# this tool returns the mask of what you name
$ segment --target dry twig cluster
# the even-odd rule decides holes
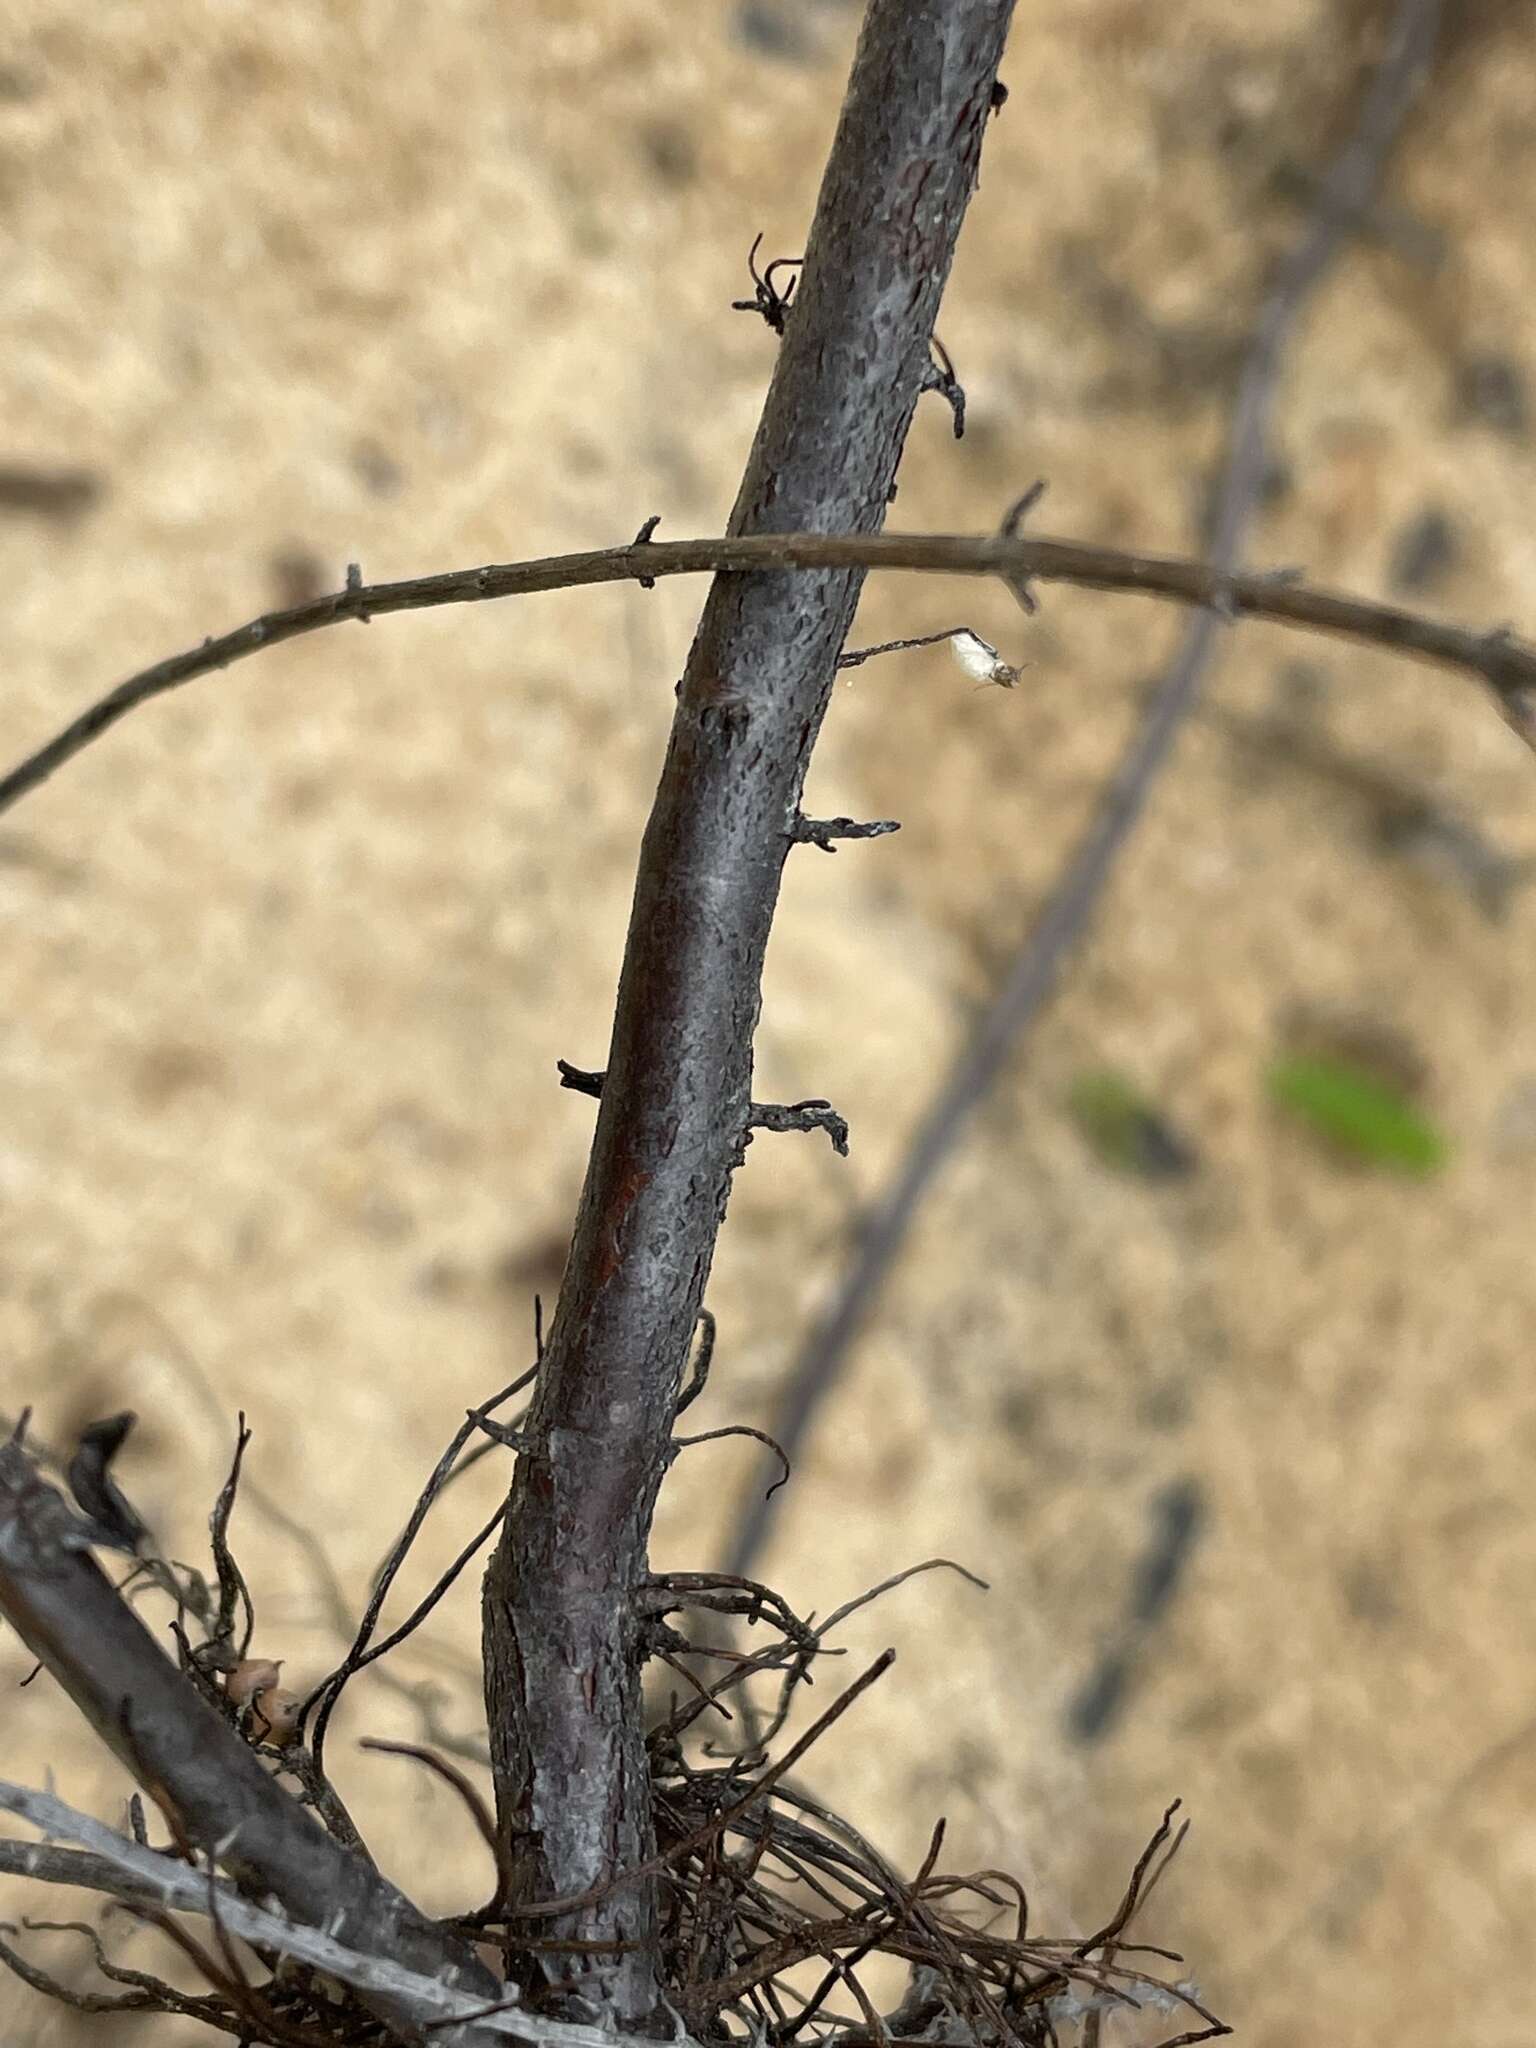
[[[606,1946],[548,1930],[548,1922],[649,1875],[661,1884],[659,1956],[669,2009],[692,2040],[830,2041],[876,2048],[896,2039],[1007,2044],[1050,2041],[1064,2022],[1111,2010],[1189,2014],[1183,2043],[1225,2031],[1173,1969],[1181,1957],[1131,1940],[1133,1920],[1185,1836],[1171,1808],[1137,1863],[1117,1912],[1088,1937],[1050,1937],[1033,1930],[1024,1888],[1000,1870],[960,1875],[941,1871],[942,1821],[917,1872],[904,1878],[863,1834],[803,1789],[792,1772],[895,1659],[887,1650],[774,1758],[797,1696],[849,1617],[921,1571],[964,1569],[939,1558],[905,1570],[819,1621],[800,1617],[767,1585],[719,1573],[651,1576],[638,1601],[646,1652],[683,1683],[650,1713],[646,1742],[656,1819],[655,1855],[580,1898],[514,1901],[493,1818],[471,1777],[430,1745],[366,1741],[363,1747],[420,1761],[465,1803],[493,1864],[490,1900],[439,1924],[448,1939],[498,1945],[508,1977],[495,1999],[431,1979],[275,1913],[221,1882],[166,1788],[150,1788],[172,1831],[165,1847],[152,1847],[137,1795],[125,1838],[45,1795],[0,1786],[0,1806],[72,1849],[0,1842],[0,1869],[108,1894],[121,1913],[159,1928],[212,1988],[194,1994],[113,1958],[106,1924],[27,1918],[26,1934],[75,1934],[114,1991],[76,1992],[38,1962],[35,1943],[0,1937],[0,1959],[30,1986],[87,2012],[154,2011],[201,2020],[251,2043],[369,2044],[384,2038],[377,1996],[408,1998],[424,2031],[458,2020],[557,2047],[581,2048],[592,2032],[561,2017],[559,1962],[582,1963]],[[76,1514],[41,1478],[21,1421],[0,1458],[0,1483],[13,1486],[36,1542],[118,1548],[135,1558],[119,1594],[140,1581],[169,1606],[181,1678],[294,1794],[347,1856],[372,1859],[323,1765],[324,1729],[348,1679],[413,1636],[491,1531],[482,1530],[396,1629],[372,1641],[386,1599],[432,1506],[478,1453],[482,1430],[517,1449],[521,1433],[491,1416],[533,1373],[471,1413],[434,1469],[386,1560],[345,1657],[301,1704],[278,1688],[278,1663],[252,1653],[259,1620],[229,1537],[249,1435],[242,1418],[231,1470],[210,1511],[210,1570],[162,1558],[94,1447],[123,1442],[131,1416],[97,1427],[69,1465]],[[906,1965],[911,1987],[897,2012],[881,2015],[860,1971],[880,1957]],[[711,1614],[766,1633],[750,1652],[685,1635]],[[704,1386],[713,1334],[708,1325],[680,1411]],[[131,1746],[138,1734],[134,1691],[123,1694],[120,1735]],[[748,1698],[758,1682],[775,1689],[765,1715]],[[206,1936],[183,1924],[188,1913],[207,1922]],[[89,1510],[112,1501],[112,1524]]]
[[[1085,872],[1096,892],[1187,707],[1217,627],[1246,614],[1366,641],[1476,676],[1526,739],[1536,738],[1536,649],[1506,633],[1469,631],[1239,565],[1268,392],[1284,331],[1369,181],[1422,60],[1433,7],[1407,0],[1362,133],[1323,192],[1334,214],[1301,249],[1261,335],[1211,561],[1142,556],[1020,533],[1032,490],[989,538],[881,534],[908,426],[921,393],[937,391],[962,429],[965,397],[932,328],[999,88],[1011,0],[872,0],[804,259],[753,270],[754,299],[780,351],[757,439],[725,537],[660,544],[653,519],[615,550],[368,587],[354,564],[340,592],[259,620],[132,676],[0,780],[0,810],[18,801],[135,707],[214,669],[332,622],[542,590],[713,571],[644,845],[607,1066],[561,1078],[598,1101],[596,1135],[559,1306],[533,1369],[469,1414],[431,1475],[355,1626],[336,1594],[349,1648],[305,1699],[286,1691],[229,1540],[248,1434],[212,1510],[209,1573],[161,1558],[109,1469],[126,1419],[90,1430],[66,1467],[73,1505],[47,1480],[20,1423],[0,1452],[0,1608],[161,1814],[170,1841],[152,1846],[137,1794],[125,1836],[24,1787],[0,1786],[0,1803],[46,1841],[0,1840],[0,1870],[97,1890],[162,1930],[211,1987],[195,1995],[115,1961],[93,1924],[66,1922],[118,1990],[73,1995],[9,1940],[0,1955],[27,1983],[90,2009],[178,2012],[251,2042],[335,2048],[441,2039],[468,2048],[507,2038],[577,2048],[629,2035],[886,2048],[891,2042],[1022,2048],[1130,2009],[1176,2016],[1167,2048],[1224,2033],[1168,1950],[1138,1945],[1133,1921],[1184,1837],[1169,1809],[1108,1922],[1085,1938],[1040,1936],[1016,1879],[941,1871],[942,1825],[908,1877],[792,1775],[816,1741],[890,1665],[887,1652],[775,1757],[793,1703],[857,1601],[817,1624],[745,1574],[652,1574],[646,1547],[659,1484],[680,1448],[675,1422],[704,1383],[712,1337],[702,1300],[733,1177],[754,1130],[824,1130],[841,1151],[847,1129],[824,1100],[762,1105],[752,1097],[752,1040],[782,867],[797,847],[884,835],[894,823],[805,817],[804,777],[839,666],[885,650],[842,651],[869,568],[996,576],[1031,610],[1041,581],[1160,596],[1196,609],[1194,648],[1158,700]],[[379,1870],[329,1779],[326,1739],[348,1684],[414,1635],[461,1573],[494,1541],[483,1601],[490,1802],[443,1742],[369,1745],[428,1767],[466,1803],[492,1865],[489,1900],[449,1919],[429,1920]],[[381,1635],[383,1609],[428,1514],[457,1475],[498,1448],[514,1454],[508,1494],[405,1620]],[[174,1662],[94,1558],[101,1548],[133,1555],[131,1577],[171,1603]],[[1011,685],[1017,673],[964,627],[960,653],[981,680]],[[865,1975],[882,1958],[906,1967],[907,1994],[882,2014]],[[697,1639],[709,1616],[766,1632],[755,1649]],[[643,1682],[658,1663],[683,1687],[659,1705]],[[509,1423],[497,1411],[526,1388],[530,1406]],[[777,1687],[765,1719],[752,1687]]]

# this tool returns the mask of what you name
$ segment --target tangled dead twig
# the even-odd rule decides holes
[[[439,1459],[415,1503],[405,1526],[377,1573],[368,1602],[345,1657],[337,1667],[316,1685],[302,1704],[299,1715],[300,1731],[307,1727],[311,1713],[317,1714],[310,1748],[318,1766],[323,1758],[324,1741],[331,1717],[348,1682],[358,1672],[384,1655],[413,1633],[500,1524],[505,1512],[505,1503],[442,1576],[409,1618],[379,1645],[371,1644],[385,1600],[432,1506],[460,1466],[467,1445],[484,1427],[496,1409],[532,1383],[538,1372],[537,1363],[486,1402],[470,1412]]]
[[[124,1992],[112,1993],[82,1990],[66,1983],[0,1938],[0,1961],[23,1982],[57,2002],[85,2013],[156,2011],[197,2019],[225,2029],[233,2015],[231,2007],[221,1998],[182,1993],[150,1973],[126,1967],[111,1960],[96,1929],[81,1921],[52,1921],[25,1916],[20,1928],[31,1934],[73,1933],[89,1944],[96,1969],[110,1981],[132,1987]],[[0,1936],[17,1934],[17,1927],[0,1921]]]
[[[578,1964],[616,1953],[616,1944],[548,1927],[626,1885],[660,1881],[660,1958],[666,1998],[696,2042],[745,2033],[768,2044],[884,2048],[920,2007],[970,2048],[1029,2048],[1052,2037],[1056,2017],[1137,2006],[1190,2012],[1203,2026],[1182,2040],[1222,2031],[1190,1987],[1146,1972],[1148,1958],[1176,1965],[1174,1953],[1128,1942],[1131,1923],[1184,1835],[1171,1833],[1172,1811],[1137,1863],[1121,1903],[1104,1927],[1079,1940],[1032,1936],[1024,1888],[1001,1872],[942,1873],[940,1824],[914,1877],[904,1879],[858,1831],[791,1780],[811,1750],[893,1663],[893,1651],[876,1658],[776,1759],[767,1754],[835,1631],[854,1614],[918,1573],[944,1568],[985,1584],[953,1561],[935,1558],[892,1575],[817,1622],[801,1618],[772,1587],[736,1574],[657,1575],[642,1590],[639,1619],[647,1650],[685,1683],[690,1697],[654,1725],[647,1748],[658,1824],[656,1855],[577,1896],[519,1899],[494,1817],[471,1777],[426,1745],[365,1739],[365,1749],[416,1759],[456,1791],[492,1857],[495,1884],[489,1904],[442,1924],[445,1935],[502,1941],[512,1982],[472,2003],[460,1992],[423,2030],[529,2015],[519,1959]],[[150,1973],[125,1971],[87,1928],[100,1967],[122,1992],[72,1993],[1,1937],[0,1960],[29,1984],[94,2010],[153,2010],[193,2017],[275,2048],[304,2043],[366,2044],[377,2037],[377,2019],[357,1995],[373,1985],[374,1959],[351,1955],[345,1968],[265,1921],[219,1883],[171,1808],[175,1858],[149,1850],[138,1818],[132,1843],[19,1788],[3,1788],[0,1803],[90,1853],[0,1842],[0,1869],[106,1890],[169,1937],[204,1977],[210,1992],[189,1995]],[[237,1663],[222,1693],[210,1683],[243,1615],[241,1648],[249,1650],[258,1617],[227,1539],[249,1433],[242,1420],[236,1455],[213,1512],[216,1594],[205,1585],[195,1606],[210,1634],[181,1657],[189,1707],[210,1688],[237,1719],[236,1694],[277,1666]],[[334,1701],[335,1680],[382,1658],[411,1632],[451,1580],[451,1571],[392,1635],[372,1640],[381,1604],[429,1510],[457,1469],[473,1432],[529,1375],[471,1413],[436,1466],[382,1569],[349,1656],[311,1698]],[[775,1677],[779,1695],[750,1748],[722,1758],[686,1752],[687,1728],[761,1677]],[[322,1770],[318,1722],[313,1737],[257,1750],[295,1782],[335,1842],[366,1863],[368,1851]],[[717,1613],[771,1629],[772,1641],[752,1654],[691,1641],[665,1621],[682,1611]],[[882,2016],[863,1977],[879,1957],[904,1962],[916,1987],[898,2013]],[[707,1315],[678,1410],[706,1383],[715,1332]],[[186,1615],[185,1570],[153,1582]],[[197,1940],[171,1915],[191,1910],[207,1917],[212,1942]],[[819,1961],[823,1975],[808,1994],[796,1974]],[[235,1938],[250,1945],[265,1974],[242,1962]],[[1001,1908],[1012,1907],[1012,1934],[994,1926]],[[487,1537],[483,1529],[461,1555],[461,1564]],[[696,1662],[725,1668],[696,1676]]]
[[[763,272],[758,271],[756,257],[764,238],[761,232],[754,238],[747,261],[754,292],[751,298],[732,302],[732,309],[758,314],[773,333],[780,336],[784,333],[803,258],[780,258],[772,260]],[[788,283],[781,288],[775,279],[778,271],[789,273]]]
[[[1506,628],[1459,628],[1416,612],[1266,572],[1229,573],[1200,558],[1144,554],[1054,538],[903,534],[760,533],[639,545],[477,568],[334,593],[260,618],[142,670],[116,686],[0,778],[0,814],[6,812],[138,707],[176,688],[285,641],[359,616],[364,605],[372,616],[536,593],[689,574],[857,570],[999,577],[1014,587],[1056,582],[1104,592],[1154,597],[1217,614],[1222,623],[1252,617],[1353,641],[1472,676],[1490,688],[1511,728],[1528,744],[1536,744],[1536,648]]]
[[[759,231],[748,252],[747,265],[753,289],[752,297],[731,302],[731,309],[756,314],[780,339],[785,334],[804,258],[776,258],[759,272],[756,259],[765,236]],[[965,428],[966,398],[949,354],[935,336],[930,341],[931,353],[920,390],[937,392],[951,408],[955,440],[963,438]],[[777,273],[785,272],[788,282],[780,286]],[[643,528],[640,539],[649,539],[649,533]],[[641,578],[643,587],[650,587],[646,579]]]
[[[1189,1987],[1170,1987],[1124,1959],[1154,1953],[1125,1944],[1130,1923],[1179,1841],[1165,1824],[1139,1861],[1120,1906],[1103,1929],[1077,1942],[1031,1938],[1023,1888],[997,1871],[951,1876],[938,1871],[941,1826],[914,1878],[904,1881],[857,1831],[789,1780],[812,1748],[892,1663],[888,1651],[866,1670],[774,1761],[766,1753],[838,1626],[919,1571],[964,1568],[937,1558],[895,1574],[815,1622],[801,1619],[771,1587],[738,1575],[672,1573],[650,1580],[640,1605],[650,1650],[687,1684],[691,1698],[655,1726],[648,1749],[659,1825],[657,1855],[578,1898],[515,1900],[494,1819],[471,1778],[426,1746],[369,1740],[364,1747],[417,1759],[456,1790],[492,1855],[496,1886],[489,1904],[446,1925],[457,1934],[499,1932],[509,1956],[594,1958],[614,1946],[539,1928],[619,1886],[659,1877],[663,1901],[662,1960],[668,2000],[699,2040],[745,2028],[768,2039],[884,2043],[892,2034],[860,1975],[874,1957],[894,1957],[910,1966],[929,2006],[975,2042],[1018,2048],[1049,2037],[1052,2007],[1180,2003],[1214,2027]],[[168,1935],[203,1974],[212,1992],[192,1996],[145,1972],[125,1972],[91,1935],[99,1962],[123,1992],[67,1994],[92,2010],[149,2009],[199,2018],[278,2048],[302,2041],[365,2042],[377,2023],[329,1971],[278,1964],[281,1949],[258,1940],[176,1823],[178,1880],[167,1894],[164,1857],[86,1825],[94,1855],[0,1844],[0,1867],[110,1890]],[[249,1436],[242,1417],[234,1460],[211,1515],[216,1592],[185,1567],[153,1573],[153,1585],[208,1630],[205,1643],[182,1643],[187,1686],[224,1699],[207,1675],[250,1647],[257,1613],[227,1538]],[[444,1580],[391,1636],[372,1640],[379,1611],[427,1513],[457,1469],[475,1428],[529,1379],[527,1374],[470,1414],[436,1466],[378,1575],[366,1617],[340,1670],[348,1675],[383,1657],[425,1617]],[[777,1676],[779,1696],[750,1750],[719,1761],[687,1756],[682,1738],[692,1723],[761,1676]],[[295,1739],[261,1751],[293,1779],[337,1843],[366,1860],[367,1850],[325,1775],[317,1746]],[[773,1641],[753,1654],[692,1642],[664,1622],[678,1611],[712,1611],[773,1629]],[[694,1400],[707,1380],[715,1331],[708,1315],[677,1411]],[[0,1958],[35,1988],[52,1992],[57,1981],[1,1938]],[[229,1710],[239,1719],[235,1693],[276,1667],[245,1662],[228,1675]],[[206,1913],[213,1944],[196,1941],[164,1909]],[[452,2020],[484,2022],[516,2003],[489,1997]],[[233,1935],[252,1942],[268,1973],[258,1982],[234,1949]],[[1016,1924],[1009,1939],[980,1924],[1011,1900]],[[820,1960],[824,1975],[809,1997],[791,1981],[805,1963]],[[35,1796],[16,1792],[11,1810],[36,1818]],[[158,1883],[119,1859],[146,1856]],[[689,1666],[698,1660],[726,1668],[702,1679]],[[335,1674],[315,1694],[331,1698]]]

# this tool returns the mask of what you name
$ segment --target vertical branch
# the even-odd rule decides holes
[[[499,1825],[517,1900],[576,1895],[645,1860],[653,1846],[633,1591],[641,1577],[679,1377],[748,1126],[762,964],[807,765],[863,579],[857,570],[785,578],[746,573],[716,580],[692,649],[641,857],[595,1138],[569,1262],[502,1537],[486,1579],[484,1659]],[[732,533],[878,531],[926,369],[932,326],[977,168],[1012,0],[871,0],[773,381],[731,522]],[[630,1945],[621,1963],[608,1965],[603,2004],[618,2018],[641,2018],[657,2006],[654,1888],[636,1882],[561,1917],[562,1933]]]

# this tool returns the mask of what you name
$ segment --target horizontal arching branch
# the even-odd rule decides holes
[[[1196,558],[1136,553],[1067,540],[1002,536],[801,533],[654,542],[483,567],[370,586],[351,574],[344,589],[283,611],[273,612],[140,671],[116,686],[0,780],[1,815],[134,709],[160,695],[272,646],[347,620],[612,583],[694,574],[769,574],[861,570],[999,577],[1026,603],[1031,582],[1055,582],[1113,593],[1145,595],[1238,617],[1258,618],[1354,641],[1471,675],[1492,688],[1509,723],[1529,744],[1536,744],[1536,647],[1503,628],[1477,631],[1303,581],[1290,571],[1227,573]]]

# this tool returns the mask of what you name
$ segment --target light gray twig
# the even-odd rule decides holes
[[[431,2021],[483,2012],[487,1997],[412,1971],[390,1957],[362,1954],[325,1933],[250,1903],[237,1891],[178,1860],[141,1846],[47,1793],[0,1780],[0,1807],[38,1829],[48,1843],[76,1843],[84,1854],[0,1840],[0,1869],[50,1882],[86,1885],[136,1904],[153,1903],[172,1910],[207,1915],[214,1906],[228,1930],[259,1947],[309,1964],[365,1993],[379,1994]],[[491,2048],[492,2039],[513,2038],[545,2048],[615,2048],[619,2037],[611,2030],[521,2012],[486,2016],[435,2036],[455,2048]]]

